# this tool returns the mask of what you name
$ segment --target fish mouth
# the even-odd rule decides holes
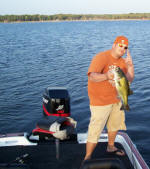
[[[116,67],[115,70],[117,72],[119,72],[120,68],[118,67]]]

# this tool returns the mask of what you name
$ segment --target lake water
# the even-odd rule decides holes
[[[35,126],[37,121],[43,117],[42,106],[42,96],[45,89],[49,86],[63,86],[67,87],[71,98],[71,112],[72,116],[78,123],[77,129],[79,132],[83,132],[87,131],[90,116],[88,96],[87,95],[87,78],[86,74],[90,63],[93,56],[97,53],[104,50],[110,49],[115,38],[119,35],[124,35],[128,37],[130,42],[129,48],[135,65],[135,79],[131,86],[134,94],[129,97],[130,112],[126,112],[126,116],[127,132],[135,144],[149,166],[150,166],[150,128],[150,63],[150,21],[88,21],[86,22],[61,22],[29,23],[14,23],[0,24],[0,133],[8,133],[28,131],[29,133]]]

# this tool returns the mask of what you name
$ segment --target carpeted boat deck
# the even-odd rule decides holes
[[[85,154],[85,144],[79,144],[75,141],[69,142],[65,141],[67,142],[60,142],[59,149],[59,159],[56,158],[56,149],[55,142],[51,143],[41,143],[37,146],[21,146],[5,147],[1,147],[0,150],[0,166],[4,165],[5,164],[11,164],[16,163],[20,163],[25,162],[23,163],[27,164],[30,169],[79,169]],[[106,151],[107,143],[98,143],[98,144],[93,154],[92,159],[107,158],[119,158],[123,163],[126,169],[129,169],[134,168],[133,167],[129,160],[127,156],[123,156],[113,155],[106,153]],[[116,146],[123,149],[117,142]],[[25,157],[23,158],[21,160],[21,157]]]

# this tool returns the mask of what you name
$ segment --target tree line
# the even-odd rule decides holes
[[[150,13],[131,13],[127,14],[104,14],[100,15],[90,14],[85,15],[81,14],[65,14],[47,15],[38,15],[40,14],[32,15],[0,15],[0,22],[22,22],[39,21],[68,21],[85,20],[109,20],[126,19],[146,19],[150,20]]]

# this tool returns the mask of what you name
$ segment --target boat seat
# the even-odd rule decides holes
[[[116,158],[105,158],[103,159],[94,159],[86,160],[82,165],[80,169],[126,169],[123,163],[120,159]]]
[[[69,117],[59,117],[52,116],[48,117],[42,120],[37,123],[36,129],[35,129],[31,132],[35,135],[38,135],[43,138],[45,134],[51,136],[51,135],[55,138],[62,140],[68,139],[74,132],[76,127],[76,122],[73,118]]]
[[[50,126],[56,122],[59,124],[61,124],[67,120],[67,118],[63,117],[59,117],[51,116],[46,118],[42,120],[40,120],[37,124],[37,126],[42,129],[49,131],[50,130]]]

